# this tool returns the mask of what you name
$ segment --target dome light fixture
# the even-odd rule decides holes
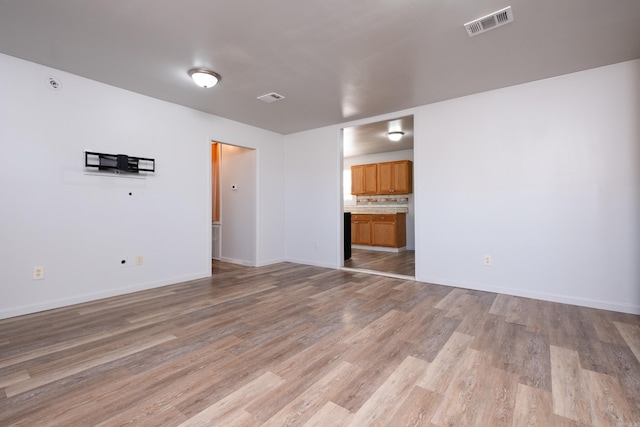
[[[189,74],[197,85],[204,88],[209,88],[215,86],[221,78],[220,75],[210,70],[197,68],[189,71]]]
[[[392,131],[394,132],[389,132],[388,131],[387,136],[390,141],[397,142],[401,139],[404,134],[404,132],[400,131]]]

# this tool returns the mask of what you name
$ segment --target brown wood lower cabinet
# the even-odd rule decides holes
[[[406,213],[398,213],[396,214],[353,214],[351,222],[351,244],[389,247],[400,248],[406,246]]]
[[[352,214],[351,219],[351,240],[352,244],[365,245],[372,245],[371,232],[371,215],[365,214]]]

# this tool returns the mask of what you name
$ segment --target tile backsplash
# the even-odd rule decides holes
[[[357,198],[357,206],[368,205],[378,205],[382,206],[389,205],[397,205],[408,204],[409,200],[409,195],[358,195]]]

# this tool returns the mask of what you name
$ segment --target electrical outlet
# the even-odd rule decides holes
[[[144,260],[142,255],[139,255],[135,257],[135,262],[136,266],[144,265],[143,264]]]
[[[491,266],[492,264],[492,262],[491,255],[484,255],[484,265],[487,266]]]
[[[44,267],[42,266],[35,266],[37,267],[33,267],[33,280],[40,280],[44,279]]]

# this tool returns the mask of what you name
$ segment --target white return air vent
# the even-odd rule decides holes
[[[474,36],[498,27],[514,21],[511,6],[508,7],[465,24],[464,25],[470,38]]]
[[[274,92],[273,92],[258,97],[256,98],[264,102],[269,103],[275,102],[284,99],[285,97],[281,95]]]

